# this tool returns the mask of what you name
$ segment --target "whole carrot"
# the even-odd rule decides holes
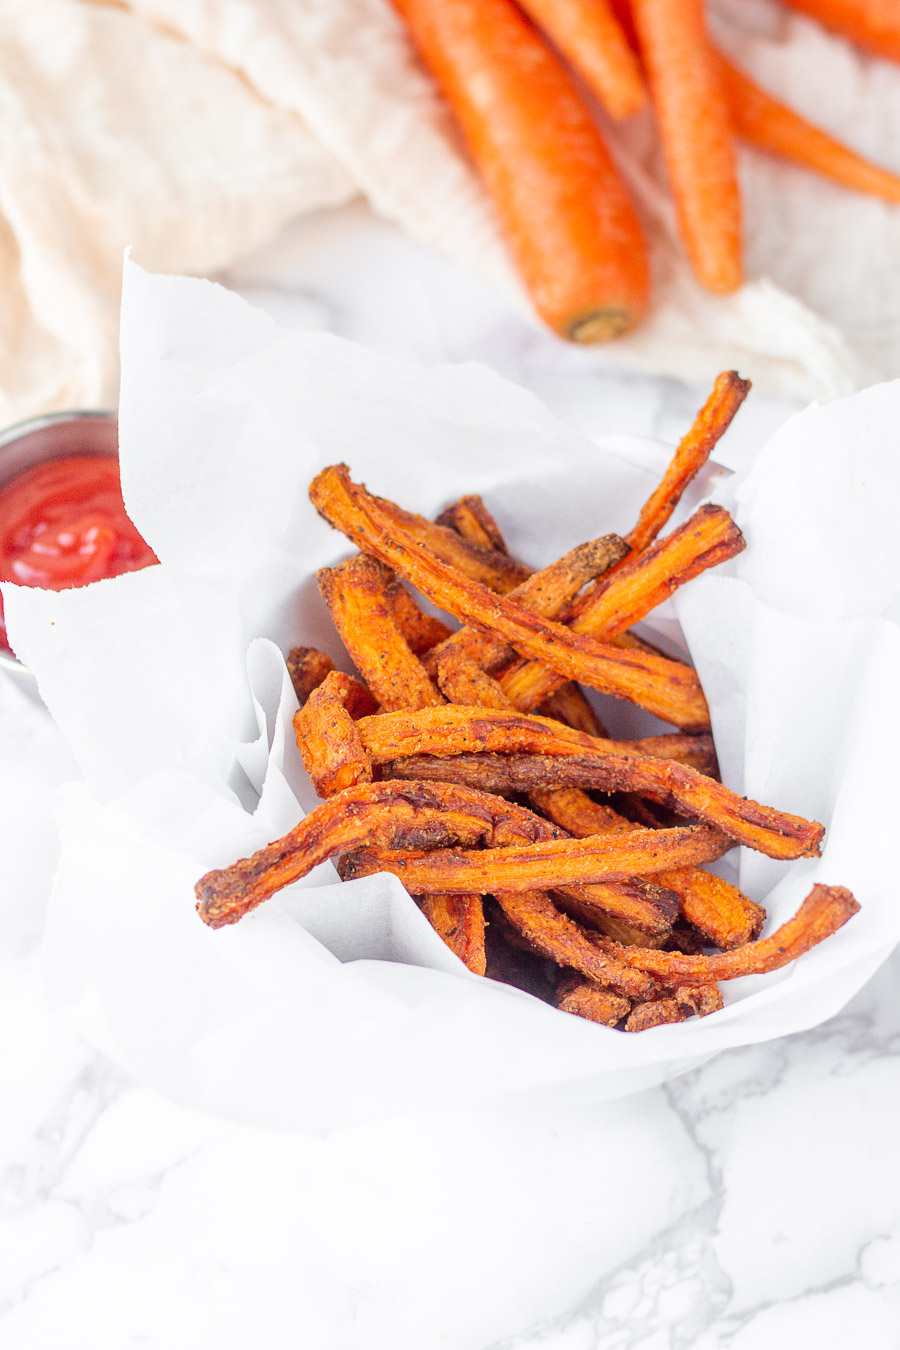
[[[646,247],[636,213],[602,138],[563,65],[510,0],[392,0],[407,23],[422,58],[438,80],[460,124],[473,159],[494,202],[507,242],[540,317],[561,335],[580,343],[612,339],[632,326],[645,313],[650,289]]]
[[[741,210],[731,123],[717,64],[707,36],[703,0],[631,0],[632,13],[649,80],[682,239],[698,280],[712,292],[727,293],[737,288],[742,282],[741,245]]]
[[[551,40],[611,115],[620,121],[639,111],[646,104],[646,93],[638,62],[626,36],[608,0],[519,0],[519,5]]]
[[[900,4],[895,0],[787,0],[792,7],[819,21],[825,26],[849,37],[860,46],[872,53],[900,61]]]
[[[847,187],[878,196],[889,202],[900,203],[900,177],[871,163],[772,97],[721,55],[720,67],[736,135],[748,143],[766,151],[791,159]]]

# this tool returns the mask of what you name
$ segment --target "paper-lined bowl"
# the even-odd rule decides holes
[[[789,422],[741,479],[707,478],[733,505],[749,546],[727,576],[700,577],[682,592],[675,611],[653,617],[669,641],[677,617],[706,687],[725,782],[740,792],[827,824],[823,858],[784,865],[741,850],[741,885],[768,907],[771,927],[785,920],[816,881],[850,886],[864,908],[841,932],[785,970],[725,986],[726,1008],[710,1017],[629,1037],[560,1012],[517,990],[472,976],[444,946],[396,879],[383,876],[341,885],[329,863],[231,928],[211,932],[194,913],[193,882],[287,831],[314,802],[289,726],[296,703],[281,653],[298,641],[341,654],[313,574],[349,551],[309,506],[306,485],[323,464],[343,460],[375,491],[430,516],[462,492],[482,492],[518,556],[538,567],[582,539],[629,527],[667,460],[665,448],[617,437],[596,445],[562,426],[528,394],[478,366],[424,368],[399,362],[327,336],[286,332],[227,292],[203,282],[151,277],[129,266],[124,309],[120,450],[125,503],[162,566],[58,595],[4,588],[10,625],[86,775],[57,802],[63,855],[51,903],[46,946],[50,991],[81,1030],[140,1077],[180,1100],[236,1119],[322,1130],[382,1115],[517,1092],[553,1101],[601,1099],[650,1086],[724,1049],[809,1027],[838,1011],[900,938],[893,884],[891,760],[900,749],[892,702],[900,673],[897,546],[888,529],[898,472],[882,437],[895,423],[900,390],[889,385]]]

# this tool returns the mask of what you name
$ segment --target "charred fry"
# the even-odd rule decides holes
[[[636,1005],[624,1023],[624,1031],[637,1032],[668,1023],[682,1022],[692,1015],[706,1016],[724,1006],[722,996],[716,985],[689,986],[676,987],[671,997],[650,1000]]]
[[[508,552],[504,538],[494,518],[478,494],[470,494],[462,497],[445,508],[436,519],[436,523],[455,531],[470,543],[504,553]]]
[[[350,788],[322,803],[285,836],[232,866],[207,873],[195,886],[200,916],[213,927],[236,922],[243,914],[333,856],[371,841],[389,846],[427,847],[454,842],[472,844],[487,842],[508,843],[510,839],[544,839],[562,833],[526,809],[486,794],[447,784],[399,782],[380,782]]]
[[[627,1015],[631,1006],[630,1000],[621,995],[615,994],[593,981],[572,977],[561,982],[558,992],[558,1007],[562,1010],[612,1028]]]
[[[637,983],[631,978],[635,973],[603,952],[584,934],[579,925],[561,913],[540,890],[514,894],[495,892],[495,897],[511,923],[538,951],[563,965],[577,970],[618,993],[630,997],[649,998],[656,988],[652,980],[647,983]],[[598,962],[598,954],[607,959]]]
[[[858,911],[859,905],[847,888],[815,885],[795,915],[769,936],[727,952],[707,955],[691,955],[633,947],[622,947],[605,939],[599,939],[604,949],[626,963],[646,971],[665,984],[702,984],[773,971],[794,960],[835,932]]]
[[[302,707],[314,689],[322,683],[330,671],[334,670],[334,663],[325,653],[309,647],[297,646],[290,650],[286,659],[286,664],[298,701]],[[373,703],[372,711],[376,710]]]

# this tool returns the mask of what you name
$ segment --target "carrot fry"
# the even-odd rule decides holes
[[[745,546],[743,536],[727,512],[715,505],[705,505],[676,530],[641,553],[632,556],[579,597],[561,619],[572,631],[606,642],[621,635],[685,583],[706,570],[738,554]],[[561,683],[560,676],[534,662],[520,661],[510,666],[499,678],[509,698],[520,709],[527,710],[536,706]],[[621,646],[621,655],[651,662],[661,660],[645,644]]]
[[[684,985],[675,988],[674,995],[676,1001],[687,1007],[696,1015],[701,1017],[709,1015],[715,1011],[719,1011],[724,1005],[723,995],[716,984],[701,984],[699,985]]]
[[[485,921],[480,897],[462,894],[444,894],[440,895],[428,895],[421,897],[422,910],[435,930],[446,944],[474,974],[484,975],[486,970]]]
[[[635,933],[635,942],[648,942],[648,934],[662,940],[669,931],[677,900],[673,894],[650,882],[637,878],[624,882],[614,882],[571,889],[566,893],[566,900],[574,917],[582,917],[572,907],[580,907],[589,913],[592,922],[606,934],[620,940],[629,933]],[[427,756],[413,756],[409,762],[400,761],[388,767],[389,776],[404,777],[413,776],[412,764],[419,766],[423,778],[435,777],[447,781],[461,781],[480,788],[503,791],[503,782],[486,780],[480,762],[467,773],[459,774],[460,761],[480,760],[488,757],[458,756],[452,759],[431,759]],[[455,684],[445,682],[441,685],[450,697],[455,697],[455,691],[465,695],[469,702],[485,707],[508,707],[499,685],[469,662],[468,678],[462,672]],[[448,649],[443,660],[460,664],[465,673],[467,658],[457,649]],[[489,756],[492,762],[497,761],[505,768],[507,756]],[[591,807],[591,800],[584,795],[584,801]],[[575,690],[576,685],[563,686]]]
[[[815,885],[795,915],[769,936],[727,952],[708,955],[692,955],[635,947],[623,947],[602,938],[597,939],[604,949],[624,962],[649,973],[665,984],[703,984],[776,970],[794,960],[835,932],[860,909],[858,903],[846,888]]]
[[[574,978],[562,981],[558,993],[558,1007],[563,1011],[612,1027],[628,1014],[632,1003],[624,996],[615,994],[593,981]]]
[[[597,834],[631,831],[633,825],[609,806],[595,801],[579,789],[564,788],[560,789],[536,789],[531,795],[535,808],[573,837],[581,838]]]
[[[743,551],[745,544],[742,534],[728,512],[715,504],[705,504],[671,534],[639,553],[634,553],[610,575],[603,577],[573,603],[571,623],[575,630],[609,638],[622,634],[694,577]]]
[[[615,914],[611,913],[604,896],[598,905],[594,903],[593,893],[603,890],[598,886],[586,886],[551,890],[553,897],[560,908],[587,929],[598,932],[620,943],[645,947],[670,947],[675,923],[666,931],[650,933],[626,922]],[[636,894],[639,886],[641,898],[646,899],[647,889],[654,884],[637,878],[632,882],[610,883],[606,885],[619,889],[632,890]],[[658,895],[670,894],[657,886],[656,891]]]
[[[365,550],[396,569],[433,602],[463,620],[476,623],[496,633],[524,655],[547,665],[564,677],[626,698],[685,730],[705,730],[708,726],[708,709],[695,671],[679,663],[627,650],[610,648],[538,615],[506,597],[498,596],[457,572],[425,548],[415,546],[406,532],[382,508],[382,504],[350,480],[346,466],[332,466],[319,474],[310,487],[310,499],[323,516]]]
[[[628,879],[548,887],[559,900],[563,909],[582,922],[619,941],[632,941],[639,946],[657,946],[668,941],[678,910],[677,896],[653,879],[635,876]]]
[[[608,0],[520,0],[521,6],[539,28],[543,30],[592,92],[615,120],[624,120],[642,109],[646,102],[646,94],[638,62]]]
[[[723,82],[737,136],[752,146],[794,161],[846,187],[877,196],[891,203],[900,203],[900,177],[872,163],[774,98],[720,54],[719,59]],[[900,59],[900,24],[898,24],[898,59]]]
[[[531,578],[537,584],[535,589],[527,583],[512,593],[512,597],[550,618],[555,618],[565,604],[571,602],[580,587],[577,583],[583,574],[584,584],[598,574],[603,565],[611,568],[618,560],[612,554],[621,546],[617,536],[606,536],[605,552],[598,554],[595,564],[592,554],[600,540],[575,549]],[[464,496],[443,511],[436,522],[453,528],[471,543],[487,545],[508,553],[502,533],[480,496]],[[602,725],[579,687],[568,681],[540,707],[541,712],[594,735],[606,735]],[[514,658],[514,651],[504,644],[493,642],[483,631],[467,626],[455,635],[450,647],[468,651],[472,661],[490,667]],[[493,681],[481,686],[485,697],[457,697],[441,687],[451,701],[489,706],[507,706],[499,686]],[[597,571],[587,575],[596,565]],[[609,561],[604,561],[608,549]]]
[[[355,700],[366,696],[366,691],[349,675],[333,669],[311,694],[303,707],[295,714],[293,724],[304,765],[319,796],[328,797],[346,788],[372,781],[372,762],[365,750],[348,706]]]
[[[683,917],[696,928],[714,945],[724,950],[744,945],[758,936],[765,918],[765,910],[749,899],[735,886],[699,867],[663,871],[656,874],[657,883],[678,896]],[[580,791],[531,792],[531,801],[534,807],[575,838],[633,829],[632,823],[607,806],[594,802]]]
[[[453,782],[504,795],[528,793],[530,797],[539,791],[578,789],[584,791],[610,791],[610,768],[604,757],[576,752],[563,754],[530,754],[483,752],[438,755],[412,754],[407,758],[384,762],[385,777]],[[654,817],[652,824],[655,828],[660,822]]]
[[[509,553],[503,536],[496,521],[478,494],[468,494],[452,503],[441,512],[436,519],[437,524],[454,530],[470,543],[502,552]]]
[[[630,328],[645,312],[649,293],[649,271],[642,229],[621,177],[588,110],[566,69],[510,0],[392,0],[408,26],[423,61],[442,87],[495,207],[514,260],[541,318],[561,336],[580,342],[608,341]]]
[[[420,708],[443,703],[442,698],[402,635],[387,595],[389,578],[381,564],[364,554],[357,554],[334,568],[322,568],[318,574],[319,587],[347,649],[378,702],[384,709]]]
[[[503,549],[496,549],[471,542],[455,530],[433,522],[422,516],[405,510],[389,499],[379,498],[369,494],[369,500],[379,507],[381,519],[402,530],[406,538],[416,545],[423,546],[436,556],[471,580],[479,582],[499,594],[507,594],[528,579],[533,570],[514,559]]]
[[[537,711],[540,715],[555,719],[586,734],[601,738],[607,738],[608,733],[593,708],[578,685],[572,682],[566,682],[540,704]],[[507,706],[514,706],[507,699]],[[502,691],[502,687],[495,681],[498,687]]]
[[[818,856],[823,826],[739,796],[717,781],[683,764],[634,751],[627,742],[600,741],[544,718],[496,709],[471,709],[454,705],[414,712],[387,714],[363,719],[357,724],[363,744],[374,763],[382,764],[417,754],[455,755],[485,751],[509,754],[591,757],[597,768],[598,780],[594,785],[605,791],[637,792],[666,806],[716,826],[735,840],[775,858]]]
[[[458,891],[495,894],[500,890],[564,889],[569,886],[625,880],[670,868],[712,861],[727,851],[731,844],[718,830],[695,825],[657,830],[636,829],[632,833],[593,837],[583,840],[555,839],[515,848],[486,848],[481,850],[437,849],[430,851],[373,846],[358,849],[341,861],[345,880],[384,871],[397,876],[411,893]]]
[[[229,867],[208,872],[195,886],[200,916],[213,927],[235,922],[246,912],[336,854],[373,842],[390,846],[423,847],[454,842],[473,845],[482,842],[506,844],[511,840],[540,840],[559,837],[563,832],[529,811],[490,795],[447,784],[399,782],[366,783],[345,790],[322,803],[281,839]]]
[[[747,897],[735,886],[714,874],[698,868],[666,871],[659,877],[660,883],[678,896],[683,917],[713,945],[725,951],[742,946],[758,937],[766,917],[765,909]]]
[[[387,584],[387,598],[395,622],[414,655],[422,656],[452,635],[452,630],[439,619],[424,612],[395,576]]]
[[[670,186],[674,197],[682,240],[698,281],[712,292],[725,293],[738,289],[742,280],[740,199],[731,126],[716,61],[707,36],[703,0],[632,0],[631,6],[658,123]]]
[[[299,703],[302,707],[313,690],[321,684],[330,671],[334,670],[334,665],[330,657],[314,648],[299,646],[290,649],[286,659],[287,668]]]
[[[628,554],[627,546],[617,535],[608,535],[579,545],[530,577],[507,595],[508,599],[543,617],[554,619],[570,605],[587,583],[595,581]],[[493,668],[515,659],[515,649],[482,628],[466,624],[430,654],[428,666],[432,671],[440,654],[446,647],[460,647],[483,668]]]
[[[691,1015],[706,1016],[722,1008],[723,998],[716,985],[695,986],[685,985],[675,989],[671,997],[646,1001],[634,1007],[622,1028],[628,1032],[637,1032],[668,1023],[677,1023],[685,1020]]]
[[[625,1020],[623,1030],[627,1032],[639,1032],[665,1024],[684,1022],[690,1014],[690,1010],[674,998],[663,999],[647,1000],[636,1005]]]
[[[627,537],[627,542],[636,553],[640,553],[652,543],[669,519],[687,487],[705,463],[730,424],[750,390],[750,382],[741,378],[735,371],[724,371],[717,377],[712,391],[687,434],[682,438],[662,479],[641,510],[638,521]]]
[[[467,655],[465,649],[455,646],[446,646],[437,659],[437,679],[441,690],[452,703],[475,707],[489,707],[510,710],[512,706],[498,683]]]
[[[867,51],[900,62],[900,12],[894,0],[786,0],[793,8],[817,20],[825,26],[848,37]]]
[[[538,890],[514,894],[495,892],[495,897],[509,921],[538,952],[563,965],[574,969],[625,997],[648,998],[657,989],[652,980],[648,984],[636,982],[631,978],[636,972],[602,952],[581,929],[578,924],[560,912],[548,897]]]

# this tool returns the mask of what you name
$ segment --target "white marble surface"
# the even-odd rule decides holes
[[[11,1350],[243,1350],[249,1343],[271,1350],[501,1350],[688,1350],[803,1347],[893,1350],[900,1344],[900,1163],[893,1140],[900,1085],[900,1009],[892,991],[900,971],[899,953],[843,1013],[826,1026],[781,1042],[735,1051],[661,1089],[603,1106],[539,1115],[519,1104],[385,1124],[321,1139],[237,1126],[185,1111],[130,1080],[56,1021],[44,997],[40,958],[41,910],[54,863],[48,797],[75,769],[44,714],[9,679],[0,679],[0,774],[4,867],[0,949],[0,1345]],[[699,391],[614,370],[588,372],[579,355],[530,328],[485,289],[354,208],[302,224],[228,280],[284,322],[321,327],[418,359],[481,359],[528,386],[582,429],[678,436],[698,404]],[[755,399],[730,434],[730,455],[737,461],[794,409],[789,404]]]

